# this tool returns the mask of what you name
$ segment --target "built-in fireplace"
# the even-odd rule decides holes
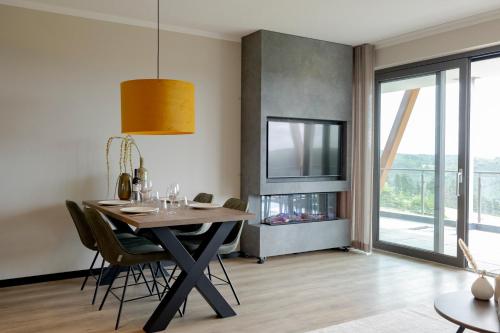
[[[351,188],[352,116],[352,46],[266,31],[259,31],[242,38],[241,150],[241,197],[248,202],[249,210],[255,213],[255,218],[247,221],[242,232],[240,250],[246,255],[258,257],[261,264],[269,256],[345,247],[350,245],[350,221],[346,216],[348,192]]]
[[[261,223],[271,225],[277,225],[316,222],[336,220],[336,210],[337,200],[336,193],[307,193],[303,194],[267,195],[261,197]]]

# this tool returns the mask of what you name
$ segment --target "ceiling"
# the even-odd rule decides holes
[[[480,20],[487,20],[493,16],[500,17],[500,0],[320,0],[160,0],[162,29],[189,33],[230,40],[239,40],[242,36],[260,29],[264,29],[324,40],[353,45],[364,43],[386,42],[399,36],[420,31],[422,33],[432,27],[439,26],[444,29],[459,25],[469,25]],[[156,19],[156,0],[0,0],[0,3],[73,15],[144,26],[152,26]]]

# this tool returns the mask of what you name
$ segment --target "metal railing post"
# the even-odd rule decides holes
[[[424,215],[424,172],[422,171],[420,171],[421,188],[420,192],[421,210],[421,215]]]
[[[478,173],[478,203],[477,212],[478,224],[481,223],[481,198],[482,182],[481,173]]]

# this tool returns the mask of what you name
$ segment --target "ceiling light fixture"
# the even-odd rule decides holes
[[[122,133],[141,135],[160,135],[191,134],[195,132],[195,116],[194,85],[189,82],[178,80],[160,79],[159,74],[160,44],[160,0],[157,0],[157,68],[156,79],[138,79],[121,82],[121,121]]]

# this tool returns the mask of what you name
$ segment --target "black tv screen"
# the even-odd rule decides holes
[[[342,123],[287,119],[277,119],[273,118],[268,120],[267,133],[267,178],[320,177],[334,177],[338,180],[341,176],[342,144]]]

